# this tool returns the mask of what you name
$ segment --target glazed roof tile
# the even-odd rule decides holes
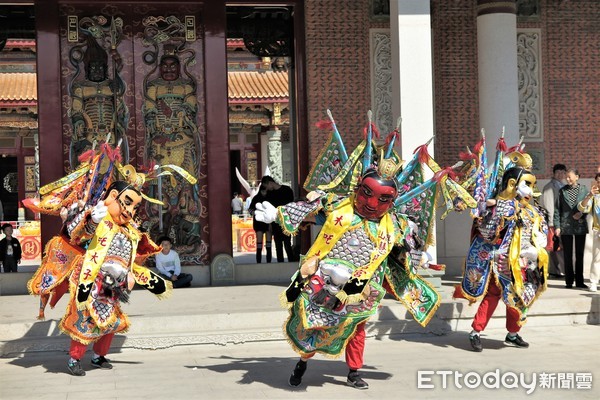
[[[0,101],[28,101],[37,100],[36,73],[0,73]]]
[[[228,73],[228,96],[231,101],[270,101],[285,100],[289,97],[288,80],[288,72],[277,72],[269,71],[265,72],[251,71],[246,72],[236,71],[232,71]]]
[[[236,71],[228,72],[229,81],[228,88],[228,95],[230,100],[235,101],[272,101],[285,100],[289,97],[288,80],[288,76],[287,72],[275,72],[269,71],[265,72],[251,71],[246,72]],[[0,101],[37,101],[36,73],[0,73]]]

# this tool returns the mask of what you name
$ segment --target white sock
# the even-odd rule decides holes
[[[72,357],[69,359],[69,364],[75,364],[73,363],[80,361],[78,360],[77,360]]]
[[[473,330],[472,330],[470,334],[471,337],[476,336],[480,336],[480,332]]]
[[[508,332],[508,336],[512,338],[513,338],[517,336],[517,332]]]
[[[93,354],[93,359],[99,359],[97,358],[102,357],[96,353]]]

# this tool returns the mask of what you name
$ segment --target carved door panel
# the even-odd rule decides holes
[[[203,150],[206,135],[204,114],[205,110],[202,4],[184,5],[170,3],[166,5],[87,3],[63,4],[60,9],[62,70],[63,148],[66,171],[75,168],[80,155],[92,148],[94,140],[103,143],[109,135],[112,146],[120,143],[123,164],[130,164],[139,170],[157,165],[170,174],[148,182],[146,193],[149,197],[162,200],[163,206],[147,202],[142,214],[143,227],[149,231],[154,240],[163,235],[170,236],[184,264],[197,264],[207,261],[205,222],[207,218],[206,207],[201,200],[206,198],[205,187],[206,166]],[[193,185],[181,176],[187,172],[198,181]],[[101,172],[110,173],[109,167],[102,165]]]

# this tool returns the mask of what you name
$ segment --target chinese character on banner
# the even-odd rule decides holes
[[[25,260],[35,260],[36,258],[40,258],[41,254],[41,245],[40,238],[35,236],[24,236],[21,238],[22,258]]]
[[[238,251],[247,252],[256,252],[256,235],[253,229],[245,228],[240,228],[238,231]]]

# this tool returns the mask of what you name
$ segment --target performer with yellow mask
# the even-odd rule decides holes
[[[68,368],[73,375],[82,376],[86,374],[80,363],[88,344],[93,343],[92,367],[112,370],[112,365],[106,356],[115,333],[128,331],[129,323],[127,316],[121,311],[120,302],[128,302],[130,292],[136,283],[161,299],[169,297],[173,285],[142,265],[148,257],[159,252],[162,248],[151,240],[148,234],[140,231],[136,215],[143,199],[158,204],[162,203],[143,194],[141,190],[146,180],[175,173],[179,174],[191,184],[196,184],[196,179],[180,167],[173,165],[153,166],[145,173],[138,173],[132,165],[122,165],[119,150],[120,142],[114,150],[107,141],[100,146],[99,152],[93,149],[81,156],[82,165],[79,169],[64,177],[39,189],[41,198],[23,202],[29,209],[46,214],[60,216],[63,221],[61,233],[48,241],[40,267],[28,283],[30,294],[42,296],[39,319],[48,300],[52,296],[51,307],[65,293],[67,284],[70,295],[70,300],[65,314],[59,324],[59,329],[71,337],[70,356]],[[103,160],[107,160],[109,168],[104,176],[99,173]],[[113,181],[118,175],[120,180]]]
[[[547,271],[547,254],[543,247],[547,228],[543,216],[531,202],[536,179],[530,170],[514,165],[503,172],[499,195],[488,201],[488,206],[474,222],[474,233],[467,257],[462,282],[457,288],[456,297],[466,298],[471,303],[482,300],[472,324],[473,329],[469,337],[472,348],[478,352],[483,350],[480,335],[487,325],[500,299],[506,304],[506,326],[508,333],[504,341],[508,345],[525,348],[529,346],[518,333],[526,321],[528,309],[546,287]],[[532,164],[524,162],[530,168]]]
[[[160,251],[160,247],[151,241],[148,235],[139,231],[133,221],[142,200],[142,194],[136,187],[125,181],[116,181],[109,187],[103,200],[94,207],[77,214],[71,221],[67,221],[67,232],[72,243],[76,244],[89,241],[89,245],[84,256],[80,257],[70,278],[70,286],[71,298],[65,315],[59,325],[60,329],[71,337],[70,356],[68,367],[72,375],[81,376],[86,374],[79,363],[89,343],[94,343],[93,350],[92,366],[97,368],[112,369],[112,364],[105,358],[115,333],[126,331],[129,327],[129,320],[120,307],[120,301],[128,302],[130,292],[136,282],[161,298],[168,296],[172,289],[172,285],[151,271],[140,266],[146,258]]]

